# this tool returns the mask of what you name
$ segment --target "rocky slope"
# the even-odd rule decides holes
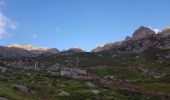
[[[110,43],[108,43],[102,46],[97,46],[94,50],[93,48],[92,52],[98,52],[111,49],[112,48],[117,47],[121,45],[122,41],[118,41],[120,42]]]
[[[49,53],[59,53],[59,50],[55,48],[41,48],[35,47],[32,45],[26,45],[16,44],[12,44],[7,47],[16,48],[24,49],[36,54]]]
[[[142,26],[140,27],[133,33],[132,37],[125,37],[127,38],[123,41],[118,44],[120,45],[113,45],[116,43],[113,43],[109,44],[109,47],[108,44],[104,45],[103,47],[98,47],[92,50],[92,52],[97,52],[109,50],[113,51],[117,53],[138,53],[142,52],[151,47],[154,47],[164,49],[170,49],[170,30],[169,28],[162,31],[157,34],[151,29],[150,29],[146,27]]]
[[[70,52],[79,53],[84,52],[86,51],[80,48],[78,48],[72,47],[74,48],[70,48],[66,50],[61,51],[64,52]]]
[[[22,67],[27,68],[25,67],[36,68],[41,68],[53,65],[54,64],[58,63],[62,65],[73,67],[82,66],[88,66],[109,65],[113,65],[117,64],[123,66],[126,61],[128,66],[132,65],[133,61],[130,60],[134,53],[135,53],[137,57],[139,54],[145,54],[145,51],[150,52],[157,52],[154,54],[154,61],[156,61],[156,59],[163,58],[160,62],[164,61],[166,57],[158,57],[155,55],[167,55],[169,54],[170,46],[170,29],[168,28],[162,31],[157,34],[149,28],[141,26],[136,30],[132,36],[133,37],[128,37],[123,41],[121,41],[113,43],[109,43],[103,46],[100,46],[92,50],[92,52],[86,52],[83,50],[79,48],[71,48],[67,50],[60,52],[56,49],[40,48],[33,47],[32,45],[12,45],[8,47],[0,47],[0,58],[10,57],[11,61],[8,61],[8,66],[12,66],[21,68]],[[121,61],[123,61],[122,54],[127,54],[128,56],[126,60],[122,64]],[[16,59],[16,57],[22,57],[22,59]],[[143,58],[142,57],[137,59],[142,59],[144,58],[146,59],[145,55]],[[163,53],[161,54],[160,52],[165,52],[165,54]],[[135,56],[133,59],[136,60]],[[46,53],[50,53],[51,54],[46,54]],[[151,54],[146,54],[149,55]]]
[[[21,56],[30,56],[32,53],[27,50],[19,48],[14,48],[8,47],[0,46],[0,58],[12,57]]]
[[[154,31],[147,27],[141,26],[133,33],[132,38],[132,39],[136,40],[142,38],[146,38],[147,37],[156,35],[156,33]]]
[[[38,48],[34,47],[31,45],[23,45],[17,44],[13,44],[7,47],[1,46],[0,47],[0,56],[1,58],[12,57],[25,57],[36,56],[40,54],[49,53],[56,54],[54,53],[59,53],[59,50],[55,48]]]

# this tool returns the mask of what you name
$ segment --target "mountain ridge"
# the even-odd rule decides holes
[[[170,49],[170,40],[169,42],[170,36],[170,28],[167,28],[161,31],[156,34],[153,30],[147,27],[141,26],[136,30],[135,30],[132,36],[133,37],[127,36],[125,39],[125,40],[112,43],[113,42],[104,44],[106,45],[100,46],[99,46],[90,51],[91,53],[96,52],[111,51],[115,51],[115,53],[126,53],[131,52],[138,53],[142,52],[148,48],[154,46],[152,47],[156,47],[164,49]],[[58,49],[54,48],[41,48],[35,47],[32,45],[10,44],[12,45],[6,46],[8,47],[2,46],[0,48],[0,53],[1,57],[3,57],[8,56],[6,57],[15,56],[29,56],[50,53],[52,54],[65,52],[72,53],[70,52],[79,53],[86,52],[86,51],[80,48],[71,48],[66,50],[60,51]]]
[[[120,48],[121,46],[123,47],[119,49],[124,49],[124,46],[129,43],[133,44],[134,43],[135,45],[135,42],[141,42],[137,45],[135,46],[139,46],[141,45],[142,47],[142,43],[147,42],[150,42],[148,41],[144,41],[142,42],[142,40],[147,40],[148,38],[148,40],[152,38],[153,39],[158,40],[162,38],[162,39],[166,39],[168,37],[169,39],[170,34],[170,30],[169,28],[161,31],[161,32],[156,33],[151,29],[147,27],[141,26],[136,30],[135,30],[132,36],[133,37],[128,36],[124,39],[126,40],[121,41],[119,45]],[[113,43],[109,44],[111,46],[109,47],[107,46],[108,44],[105,44],[104,46],[96,48],[93,49],[92,52],[98,52],[107,50],[116,48],[118,47],[113,45],[116,43],[118,42]],[[165,48],[169,49],[169,45],[170,45],[169,41],[167,40],[165,45],[167,45],[167,47]],[[154,46],[156,45],[154,43],[150,44],[147,45]],[[153,42],[154,42],[155,41],[150,40]],[[153,44],[155,45],[151,45]],[[133,48],[132,46],[131,48]]]

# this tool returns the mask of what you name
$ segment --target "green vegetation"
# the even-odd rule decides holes
[[[101,77],[109,76],[113,76],[115,79],[123,81],[130,81],[131,85],[142,90],[160,93],[170,93],[170,61],[170,56],[168,58],[169,50],[165,50],[156,48],[151,48],[146,51],[138,54],[133,53],[129,53],[119,54],[113,52],[115,51],[109,51],[97,53],[62,53],[54,55],[41,55],[37,57],[33,57],[25,58],[27,57],[17,58],[12,58],[5,60],[10,62],[17,61],[27,61],[31,63],[35,61],[45,66],[45,68],[57,64],[68,67],[73,68],[79,68],[86,69],[89,74],[94,74]],[[44,69],[40,70],[31,70],[17,69],[13,69],[8,71],[5,73],[0,73],[0,97],[4,97],[10,100],[160,100],[160,98],[155,98],[153,97],[125,91],[122,91],[113,86],[110,87],[104,86],[98,83],[92,81],[90,82],[96,86],[92,87],[87,86],[86,81],[78,80],[73,80],[69,78],[65,77],[53,76],[49,75]],[[27,87],[29,91],[25,92],[19,90],[13,87],[14,84],[22,85]],[[70,96],[64,96],[58,95],[63,92]],[[0,62],[0,65],[6,67],[4,63]]]
[[[131,95],[124,94],[124,92],[120,91],[113,87],[114,88],[109,88],[99,84],[95,82],[90,82],[96,86],[94,87],[89,87],[86,83],[86,81],[74,80],[70,79],[66,77],[52,76],[48,74],[43,71],[23,70],[19,69],[13,69],[1,75],[0,76],[0,97],[4,97],[9,99],[10,100],[115,100],[113,99],[120,100],[131,100]],[[19,90],[13,87],[11,87],[15,84],[22,85],[26,86],[29,90],[30,91],[24,92]],[[143,99],[147,100],[147,98],[143,96],[138,94],[133,94],[138,96],[136,96],[136,99],[142,100]],[[63,91],[69,93],[69,96],[59,96],[59,94]],[[100,91],[97,93],[93,93],[93,91]]]

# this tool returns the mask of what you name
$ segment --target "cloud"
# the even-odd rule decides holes
[[[156,33],[160,32],[161,30],[157,28],[154,28],[150,26],[148,27]]]
[[[19,23],[12,20],[4,14],[1,10],[2,6],[6,5],[5,4],[5,0],[0,0],[0,39],[8,37],[8,36],[11,34],[7,32],[10,30],[16,30],[19,25]]]
[[[38,36],[38,34],[33,34],[32,36],[33,38],[37,38]]]
[[[0,13],[0,39],[4,38],[10,35],[9,34],[7,31],[9,29],[13,30],[17,29],[17,27],[19,24],[17,22],[13,21],[10,19],[5,15],[1,12]]]
[[[152,30],[156,32],[155,33],[161,32],[160,31],[160,29],[154,29]]]

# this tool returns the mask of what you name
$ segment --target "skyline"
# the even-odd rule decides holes
[[[0,45],[8,45],[16,43],[23,44],[31,44],[38,47],[49,47],[56,48],[60,50],[66,49],[72,47],[79,47],[89,51],[97,45],[123,40],[127,36],[131,36],[136,29],[141,26],[145,26],[150,27],[161,30],[167,27],[169,27],[170,11],[169,12],[170,6],[169,8],[170,1],[166,0],[156,0],[158,1],[150,0],[131,0],[130,2],[121,0],[85,0],[74,0],[70,1],[64,0],[50,0],[52,1],[44,0],[33,0],[24,0],[17,2],[17,0],[0,0]]]

